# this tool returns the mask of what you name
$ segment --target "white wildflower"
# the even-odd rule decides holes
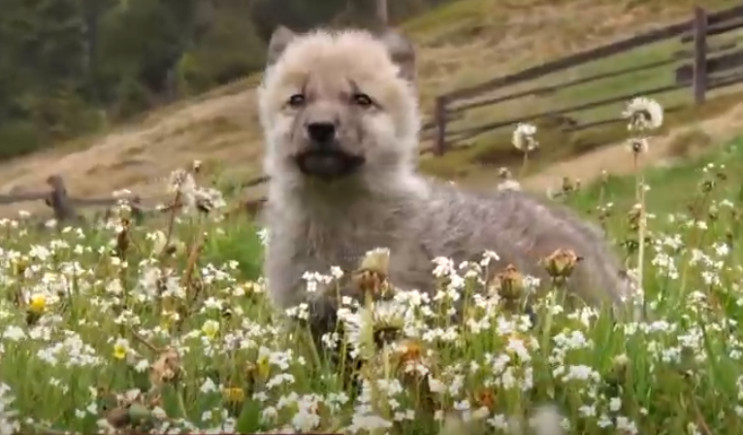
[[[533,124],[519,123],[513,133],[512,142],[513,146],[517,149],[524,152],[529,152],[539,147],[538,142],[533,138],[536,133],[536,128]]]
[[[643,97],[639,97],[630,101],[626,108],[622,113],[623,118],[628,119],[628,130],[642,130],[659,128],[663,122],[663,107],[655,100]]]

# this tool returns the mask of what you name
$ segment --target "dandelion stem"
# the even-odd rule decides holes
[[[161,353],[163,350],[157,347],[151,343],[143,337],[137,333],[134,329],[130,327],[129,330],[130,334],[138,341],[143,344],[152,351],[156,353]]]
[[[309,346],[311,351],[314,362],[318,368],[322,367],[322,360],[321,358],[315,342],[312,338],[312,331],[308,323],[305,329],[305,331],[307,334]]]
[[[181,414],[183,419],[188,419],[188,416],[185,405],[185,401],[184,401],[182,388],[177,388],[177,389],[176,393],[179,410]]]
[[[160,254],[162,257],[167,252],[170,244],[174,228],[176,214],[179,208],[178,205],[181,199],[181,193],[179,189],[176,193],[170,210],[171,212],[169,217],[167,230],[165,243],[164,243],[162,252]]]
[[[637,189],[639,208],[638,239],[637,279],[637,284],[642,295],[644,288],[644,261],[645,245],[646,223],[645,198],[645,189],[644,176],[637,170]],[[643,312],[645,303],[643,297]],[[637,163],[637,156],[635,159],[635,163]]]
[[[528,164],[528,154],[529,154],[528,150],[525,150],[523,154],[522,166],[521,167],[519,174],[519,178],[521,179],[525,176]]]
[[[638,168],[638,153],[634,151],[633,156],[633,171],[635,175],[635,197],[637,202],[641,201],[640,200],[639,181],[640,176]]]
[[[552,326],[553,308],[555,301],[555,296],[558,290],[556,286],[553,284],[552,290],[547,298],[545,320],[542,333],[542,342],[540,346],[544,353],[548,355],[547,351],[549,343],[551,326]]]

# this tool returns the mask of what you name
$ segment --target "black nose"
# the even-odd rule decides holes
[[[333,123],[323,122],[315,122],[307,125],[308,134],[313,141],[320,143],[326,143],[330,141],[334,138],[335,134],[335,126]]]

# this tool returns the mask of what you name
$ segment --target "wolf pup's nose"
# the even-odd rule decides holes
[[[325,122],[314,122],[307,125],[307,129],[310,139],[319,144],[326,144],[332,141],[335,137],[335,126],[333,123]]]

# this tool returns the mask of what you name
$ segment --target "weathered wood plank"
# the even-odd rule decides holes
[[[4,205],[7,204],[12,204],[22,202],[37,201],[49,198],[51,192],[48,191],[44,192],[35,192],[12,194],[0,194],[0,204]]]
[[[247,187],[251,187],[259,185],[269,181],[270,177],[266,175],[262,175],[249,180],[241,184],[241,187],[245,188]]]
[[[78,206],[86,207],[103,206],[112,206],[116,205],[121,201],[135,202],[138,197],[136,196],[129,197],[125,197],[117,198],[112,197],[102,198],[69,198],[70,202]]]
[[[708,40],[707,49],[707,54],[720,54],[738,47],[738,43],[734,41],[725,43],[724,44],[710,45]],[[695,52],[693,48],[691,49],[684,49],[677,51],[673,53],[673,57],[679,60],[689,60],[694,58]]]
[[[516,73],[492,79],[476,85],[459,89],[444,95],[451,100],[466,98],[488,91],[520,82],[537,78],[554,72],[569,68],[588,62],[608,57],[639,47],[679,36],[691,30],[692,20],[688,20],[660,28],[613,43],[594,48],[550,62],[520,71]],[[708,15],[708,24],[711,25],[743,15],[743,5],[741,5]]]
[[[435,154],[440,156],[446,152],[446,138],[447,134],[446,130],[447,116],[447,109],[448,97],[442,96],[436,97],[435,110],[436,131],[435,142]]]
[[[78,218],[78,216],[73,204],[70,202],[66,187],[62,177],[59,175],[52,175],[47,179],[47,183],[52,187],[52,191],[45,203],[53,209],[55,217],[58,222],[64,222],[74,220]]]
[[[470,102],[469,103],[456,105],[447,109],[447,113],[459,113],[468,110],[495,104],[528,96],[546,94],[560,91],[572,87],[604,79],[616,77],[636,72],[653,69],[679,62],[678,58],[671,58],[608,72],[597,74],[591,76],[563,82],[557,84],[534,88],[521,92]]]
[[[708,18],[705,10],[700,7],[696,7],[694,19],[694,51],[693,74],[693,81],[692,85],[693,89],[694,100],[696,104],[704,103],[707,86],[707,45],[706,38],[708,23]]]
[[[638,96],[646,96],[655,95],[686,87],[684,84],[672,84],[640,91],[596,101],[581,104],[568,107],[510,119],[503,121],[494,122],[475,127],[451,131],[451,134],[463,134],[460,140],[470,138],[478,135],[484,132],[499,128],[517,124],[521,122],[527,122],[544,117],[582,111],[610,104],[626,101]]]
[[[743,65],[743,49],[734,51],[715,57],[707,58],[705,63],[706,65],[706,74],[711,75],[715,73],[720,72],[739,67],[739,66]],[[677,68],[675,72],[675,79],[678,84],[688,84],[694,77],[694,64],[685,64]]]
[[[452,143],[457,140],[469,139],[482,133],[522,122],[526,122],[546,116],[550,116],[563,113],[586,110],[582,105],[557,111],[547,112],[499,123],[493,123],[481,126],[451,131],[447,138],[451,149],[459,148]],[[737,84],[743,83],[743,68],[740,72],[723,77],[716,77],[709,80],[707,91],[718,89]],[[599,105],[609,104],[624,100],[628,100],[636,96],[644,95],[643,96],[661,93],[683,88],[685,86],[666,86],[629,96],[613,98]],[[580,124],[566,128],[565,131],[579,131],[607,124],[622,122],[627,122],[622,118],[613,118]],[[682,109],[686,106],[680,104],[664,108],[664,113],[671,113]],[[575,107],[581,107],[576,111]]]
[[[551,73],[570,68],[588,62],[618,54],[631,49],[677,36],[691,26],[691,21],[685,21],[617,42],[591,49],[547,63],[523,70],[519,72],[490,80],[474,86],[459,89],[446,94],[451,100],[467,98],[488,91],[541,77]]]
[[[725,75],[711,79],[708,86],[708,90],[718,89],[737,84],[743,83],[743,70],[738,70],[737,72],[730,74]]]
[[[435,117],[426,122],[421,125],[421,132],[433,129],[437,126]],[[453,113],[447,110],[446,117],[447,122],[457,121],[463,117],[462,113]]]
[[[730,32],[738,29],[743,28],[743,17],[732,21],[720,23],[714,26],[709,25],[706,32],[706,36],[713,36],[722,34]],[[688,34],[682,35],[681,40],[682,43],[688,43],[694,41],[694,36],[693,32]]]
[[[607,119],[606,119],[583,123],[573,126],[566,128],[565,131],[570,132],[574,132],[596,127],[598,126],[614,124],[623,123],[627,122],[626,118],[616,117]],[[664,112],[665,114],[676,112],[680,110],[686,106],[680,104],[668,107],[664,107]]]

